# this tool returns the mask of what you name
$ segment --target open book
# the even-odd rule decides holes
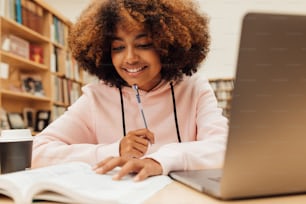
[[[116,173],[117,169],[104,175],[100,174],[96,174],[88,164],[80,162],[74,162],[70,163],[62,164],[41,168],[0,175],[0,194],[2,194],[12,198],[16,204],[30,204],[34,200],[43,200],[68,203],[134,203],[142,203],[151,196],[166,185],[170,183],[171,179],[167,176],[154,176],[140,182],[134,182],[131,175],[124,177],[123,180],[117,181],[112,180],[112,176]]]

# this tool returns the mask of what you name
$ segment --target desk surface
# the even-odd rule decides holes
[[[177,182],[173,182],[158,192],[147,200],[144,204],[166,204],[170,203],[183,204],[204,204],[202,203],[209,204],[280,204],[278,203],[287,204],[304,204],[306,201],[306,194],[302,195],[286,196],[282,196],[267,198],[250,199],[244,200],[230,201],[230,202],[218,200],[206,195],[196,191],[184,185]],[[0,204],[13,204],[13,201],[7,198],[0,197]],[[49,204],[53,202],[34,202],[40,204]]]

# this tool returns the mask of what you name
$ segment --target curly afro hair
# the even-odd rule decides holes
[[[82,68],[110,85],[119,87],[127,84],[117,73],[112,64],[111,55],[111,42],[116,26],[120,23],[130,27],[142,25],[150,32],[153,40],[154,47],[159,54],[162,65],[161,75],[162,79],[169,81],[182,79],[183,75],[191,75],[197,71],[200,63],[204,60],[209,50],[209,44],[210,40],[208,30],[208,18],[203,14],[198,11],[197,6],[192,0],[93,0],[89,6],[82,12],[76,23],[72,27],[68,39],[69,46],[75,59]]]

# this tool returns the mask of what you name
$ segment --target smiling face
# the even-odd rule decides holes
[[[124,29],[124,26],[117,26],[111,45],[111,54],[112,62],[117,72],[121,77],[124,80],[130,85],[136,84],[141,90],[149,91],[155,87],[159,83],[161,79],[161,65],[160,58],[153,45],[153,42],[150,36],[150,34],[143,29],[135,29],[131,31]]]

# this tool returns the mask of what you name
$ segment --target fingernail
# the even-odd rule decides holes
[[[139,182],[137,181],[141,181],[140,180],[139,176],[135,176],[134,179],[134,181]]]
[[[103,167],[98,167],[100,168],[96,168],[94,171],[97,173],[103,173],[104,170]]]
[[[120,175],[116,174],[111,178],[114,180],[119,180],[119,176]]]

